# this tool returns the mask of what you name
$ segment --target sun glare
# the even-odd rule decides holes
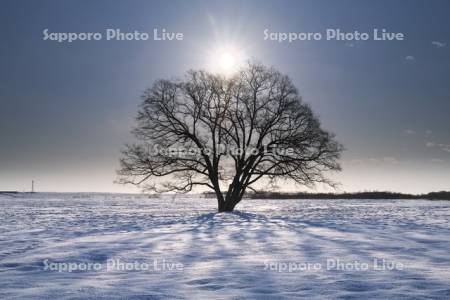
[[[236,47],[226,46],[220,46],[222,47],[217,47],[211,50],[209,54],[209,68],[211,71],[219,73],[228,76],[232,75],[245,63],[246,57],[243,50]]]
[[[220,53],[219,63],[220,67],[224,72],[228,72],[233,69],[236,63],[234,56],[231,53],[225,52],[221,54]]]

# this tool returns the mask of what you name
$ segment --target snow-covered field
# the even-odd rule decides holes
[[[216,200],[176,198],[150,199],[141,195],[65,194],[39,194],[0,195],[0,299],[252,299],[291,299],[304,297],[308,299],[387,299],[450,299],[450,202],[438,201],[389,201],[333,200],[244,200],[233,214],[216,214]]]

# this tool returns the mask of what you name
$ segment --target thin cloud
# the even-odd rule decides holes
[[[399,162],[396,158],[392,157],[383,157],[383,159],[382,160],[387,163],[394,164],[398,164]]]
[[[448,144],[441,144],[439,145],[443,151],[448,152],[450,153],[450,145]]]
[[[444,47],[447,45],[446,43],[437,41],[432,41],[432,44],[435,46],[439,48]]]
[[[410,129],[406,129],[404,132],[408,135],[415,135],[417,132],[414,130]]]
[[[431,159],[431,162],[434,163],[440,163],[444,162],[444,160],[435,158]]]
[[[442,151],[449,152],[450,154],[450,144],[437,143],[431,142],[427,142],[426,145],[426,147],[432,148],[436,147],[442,150]]]
[[[368,164],[379,165],[377,164],[383,163],[395,165],[400,163],[400,161],[394,157],[388,156],[384,156],[386,157],[379,157],[365,158],[367,159],[362,158],[356,159],[352,159],[350,162],[353,164],[361,165]]]
[[[405,60],[412,61],[416,60],[415,59],[415,57],[411,55],[409,55],[405,57]]]

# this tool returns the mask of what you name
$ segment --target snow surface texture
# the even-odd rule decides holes
[[[244,200],[237,208],[240,212],[216,214],[216,200],[177,198],[150,199],[142,195],[64,194],[39,194],[0,195],[0,299],[297,299],[303,297],[310,299],[450,299],[450,202],[436,201],[422,201],[300,200]],[[166,265],[181,264],[183,268],[138,270],[107,269],[108,259],[152,265],[164,261]],[[62,267],[70,263],[95,264],[102,268],[86,271],[78,270],[70,272],[46,269],[45,261]],[[367,263],[369,270],[338,269],[326,266],[329,260],[345,263]],[[380,270],[373,267],[374,258],[397,264],[394,270]],[[320,265],[322,269],[292,270],[295,266],[303,269],[308,264]],[[291,271],[284,269],[290,264]]]

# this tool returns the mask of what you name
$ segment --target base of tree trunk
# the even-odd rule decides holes
[[[234,209],[236,205],[237,204],[231,203],[226,203],[220,204],[219,202],[218,211],[219,212],[230,212],[234,211]]]
[[[218,212],[233,212],[234,210],[234,208],[228,208],[224,209],[218,209]]]

